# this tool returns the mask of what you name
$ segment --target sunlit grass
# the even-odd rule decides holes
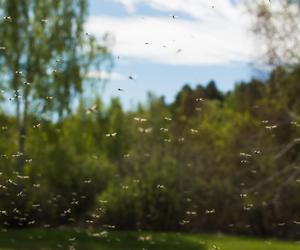
[[[247,237],[238,237],[221,235],[206,235],[200,234],[202,235],[185,236],[195,242],[199,242],[203,244],[207,250],[218,250],[216,249],[225,250],[293,250],[300,249],[300,244],[296,242],[291,242],[283,241],[272,239],[259,239]]]
[[[84,231],[64,230],[54,230],[32,229],[30,230],[16,230],[0,233],[0,250],[15,249],[29,250],[54,249],[73,249],[92,250],[96,249],[103,250],[214,250],[218,249],[225,250],[294,250],[299,249],[300,245],[295,242],[286,242],[275,240],[268,240],[239,237],[216,235],[193,234],[193,235],[174,233],[143,233],[135,232],[127,233],[115,232],[106,234],[102,232],[97,232],[89,233]]]

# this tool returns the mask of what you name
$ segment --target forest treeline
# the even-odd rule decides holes
[[[2,105],[0,116],[0,221],[2,228],[37,226],[52,227],[61,225],[94,227],[108,229],[144,230],[214,231],[287,237],[299,237],[300,203],[300,115],[300,68],[287,69],[279,67],[272,71],[268,80],[254,80],[237,84],[233,90],[227,93],[220,92],[214,82],[194,87],[186,85],[180,90],[172,103],[166,103],[164,98],[149,94],[147,103],[138,105],[137,110],[124,111],[119,100],[114,98],[106,106],[100,98],[81,98],[77,109],[59,120],[38,116],[33,111],[28,113],[25,153],[19,151],[19,140],[16,116],[6,110],[7,104]],[[20,171],[19,158],[24,159],[24,167]]]

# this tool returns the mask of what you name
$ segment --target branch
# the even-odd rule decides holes
[[[300,139],[295,139],[295,140],[291,142],[286,146],[278,153],[275,155],[274,160],[275,161],[279,160],[281,158],[291,149],[295,146],[299,144],[300,144]]]

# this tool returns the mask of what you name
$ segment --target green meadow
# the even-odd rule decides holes
[[[296,242],[288,242],[268,239],[258,239],[242,237],[237,237],[218,235],[191,234],[169,233],[126,232],[92,232],[71,230],[35,229],[30,230],[14,230],[0,233],[0,249],[3,250],[42,250],[59,249],[106,250],[211,250],[215,249],[226,250],[293,250],[300,249]]]

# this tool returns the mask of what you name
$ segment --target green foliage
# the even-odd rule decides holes
[[[107,46],[98,42],[96,38],[84,32],[84,25],[87,12],[87,0],[75,0],[57,1],[47,0],[43,1],[33,0],[13,0],[9,1],[1,1],[0,12],[3,16],[0,22],[0,48],[0,89],[7,92],[10,96],[10,109],[14,109],[19,137],[18,146],[18,151],[21,156],[17,162],[19,173],[23,172],[27,154],[26,149],[27,145],[26,141],[30,115],[35,114],[38,119],[46,116],[61,119],[71,112],[71,107],[74,103],[76,97],[83,92],[83,83],[86,79],[89,71],[97,69],[106,65],[110,67],[110,54]]]
[[[160,98],[150,95],[148,106],[142,106],[136,111],[124,112],[118,100],[114,98],[108,107],[104,106],[98,97],[91,106],[82,99],[78,108],[72,115],[58,122],[31,116],[29,123],[41,125],[28,128],[28,151],[23,176],[14,171],[14,159],[20,157],[16,152],[17,146],[15,133],[16,119],[3,114],[1,118],[2,131],[0,147],[2,156],[0,162],[3,186],[1,192],[2,223],[7,226],[12,225],[25,226],[32,222],[41,225],[45,224],[56,225],[75,222],[94,225],[105,224],[122,229],[177,230],[221,230],[230,232],[285,235],[290,236],[296,232],[292,221],[297,221],[300,202],[296,194],[299,190],[299,172],[295,166],[299,160],[297,138],[299,138],[299,126],[297,112],[297,99],[292,97],[296,94],[297,71],[287,72],[277,69],[267,82],[252,81],[248,84],[237,85],[235,90],[222,98],[207,99],[200,94],[206,89],[199,86],[193,89],[185,85],[173,104],[168,105]],[[14,214],[16,205],[21,214],[26,214],[25,218]],[[290,86],[286,88],[279,87],[284,83]],[[290,88],[294,88],[295,93],[291,96]],[[287,226],[281,227],[282,222],[286,222]]]
[[[1,46],[5,48],[0,54],[1,72],[1,86],[7,90],[17,91],[22,97],[24,102],[24,110],[26,102],[31,104],[28,110],[44,112],[48,110],[56,111],[61,117],[65,111],[69,111],[75,94],[82,91],[82,83],[90,67],[94,67],[109,56],[108,49],[104,46],[99,44],[94,37],[85,34],[83,27],[86,15],[87,7],[87,0],[76,0],[58,1],[54,3],[48,0],[42,1],[31,0],[29,1],[12,0],[10,1],[2,1],[1,7],[1,11],[7,19],[1,19],[0,28],[1,37],[0,42]],[[51,100],[45,97],[56,97]],[[17,104],[19,98],[16,98],[16,106]]]

